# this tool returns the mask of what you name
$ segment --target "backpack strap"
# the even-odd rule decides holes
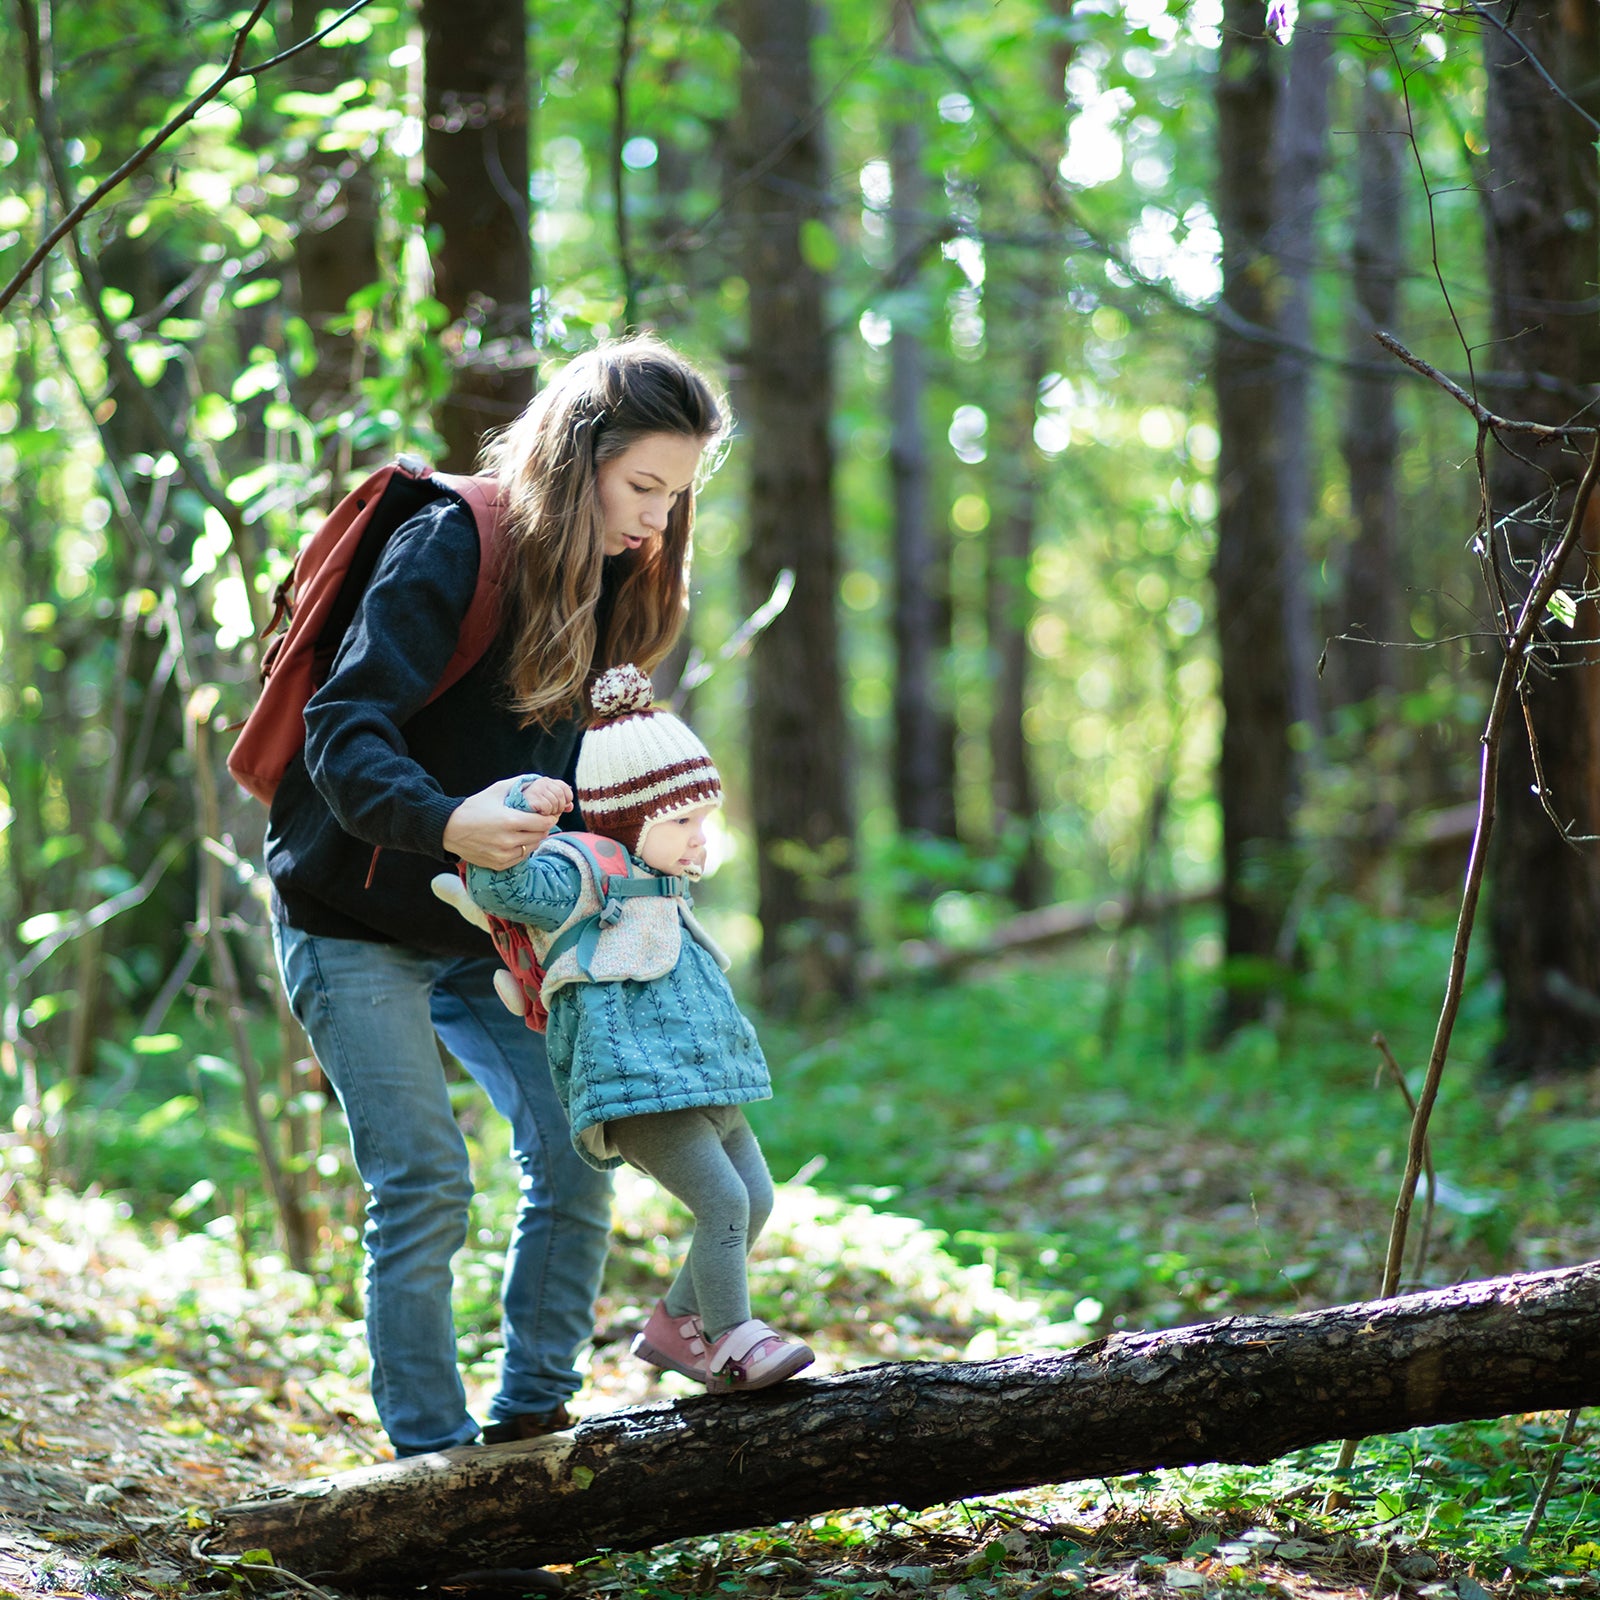
[[[460,679],[481,659],[494,639],[502,618],[501,594],[506,542],[502,534],[505,509],[504,495],[497,479],[491,476],[465,476],[433,472],[431,480],[462,500],[473,516],[479,539],[479,568],[473,595],[461,625],[457,646],[430,698],[436,698]]]

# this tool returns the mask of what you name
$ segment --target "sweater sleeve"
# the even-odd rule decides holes
[[[476,583],[479,552],[477,532],[469,511],[450,497],[424,509],[393,533],[374,571],[327,680],[306,705],[306,759],[309,775],[342,829],[367,843],[449,859],[441,844],[445,824],[466,795],[452,795],[408,753],[405,723],[428,701],[452,657]]]

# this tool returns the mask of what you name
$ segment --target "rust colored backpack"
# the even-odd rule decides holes
[[[300,550],[291,573],[274,593],[274,612],[261,637],[275,634],[262,654],[260,694],[227,759],[228,770],[247,791],[269,805],[283,775],[305,743],[304,706],[324,682],[389,537],[413,515],[445,494],[456,494],[472,512],[479,536],[480,556],[476,586],[454,652],[430,700],[454,684],[482,657],[498,629],[501,507],[496,479],[433,473],[416,457],[403,457],[371,475],[345,497]]]

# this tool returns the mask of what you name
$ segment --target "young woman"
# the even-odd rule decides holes
[[[571,774],[587,685],[605,667],[634,660],[650,668],[666,655],[683,621],[696,477],[728,427],[719,399],[701,374],[656,340],[613,342],[575,360],[485,452],[508,503],[504,617],[498,641],[466,676],[431,703],[474,589],[480,545],[470,512],[452,496],[440,499],[397,530],[382,555],[328,679],[306,707],[306,745],[273,799],[266,840],[276,952],[287,994],[344,1109],[356,1164],[367,1190],[366,1320],[375,1407],[398,1457],[466,1444],[478,1438],[455,1358],[451,1258],[465,1241],[472,1182],[440,1055],[441,1041],[509,1121],[522,1192],[502,1283],[504,1359],[483,1440],[527,1438],[567,1426],[577,1352],[588,1336],[609,1227],[609,1179],[577,1157],[538,1036],[504,1008],[492,987],[499,963],[489,939],[429,892],[441,860],[500,870],[530,855],[556,821],[503,804],[519,773]]]

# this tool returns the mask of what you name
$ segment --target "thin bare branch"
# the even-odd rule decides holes
[[[255,66],[244,66],[242,58],[249,35],[272,1],[255,0],[252,9],[236,31],[229,59],[216,78],[98,185],[71,207],[45,236],[0,293],[0,311],[8,305],[63,237],[67,236],[108,195],[148,161],[151,156],[197,116],[202,109],[233,81],[265,72],[315,44],[372,0],[358,0],[333,23],[291,48]],[[16,0],[30,73],[35,70],[39,52],[38,16],[33,0]]]
[[[356,0],[347,9],[316,32],[263,62],[243,68],[237,76],[248,77],[267,72],[320,43],[351,18],[370,4],[372,0]]]

